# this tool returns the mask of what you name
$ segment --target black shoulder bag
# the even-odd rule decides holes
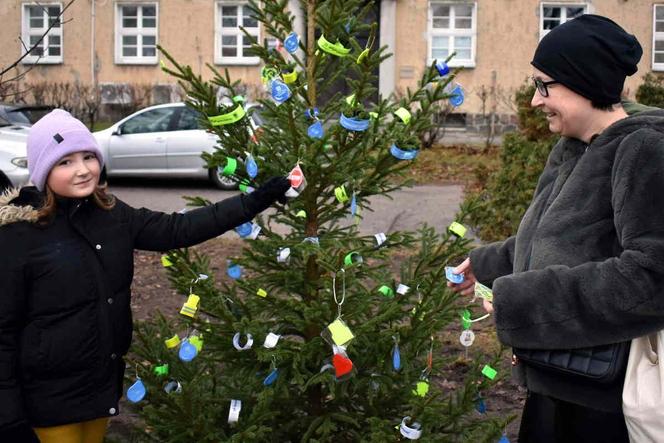
[[[517,359],[535,367],[545,370],[574,377],[578,377],[604,384],[610,384],[618,380],[625,373],[631,342],[624,342],[586,348],[563,350],[538,350],[514,348],[513,352]]]

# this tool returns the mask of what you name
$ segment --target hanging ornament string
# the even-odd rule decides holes
[[[336,273],[333,274],[333,279],[332,283],[334,300],[338,308],[338,318],[342,318],[342,306],[345,301],[346,292],[345,269],[341,268],[339,272],[343,273],[342,274],[342,290],[341,301],[339,301],[336,290]]]

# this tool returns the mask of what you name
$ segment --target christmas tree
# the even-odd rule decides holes
[[[468,361],[466,383],[455,391],[445,391],[435,378],[449,363],[442,356],[437,336],[450,322],[465,334],[466,345],[472,343],[470,310],[461,313],[455,295],[446,289],[446,265],[468,253],[462,225],[456,223],[440,235],[426,226],[416,233],[394,232],[361,235],[362,211],[370,210],[368,197],[387,194],[409,184],[404,173],[418,154],[418,134],[430,127],[434,103],[445,99],[460,105],[463,93],[443,60],[427,68],[418,87],[401,98],[374,99],[377,66],[390,55],[374,45],[376,26],[362,22],[368,6],[361,0],[310,0],[302,2],[307,18],[306,37],[295,34],[287,0],[260,3],[250,0],[249,8],[268,34],[280,41],[278,49],[271,49],[252,38],[252,51],[263,60],[262,76],[267,90],[259,135],[252,130],[238,84],[209,65],[214,78],[207,82],[160,49],[166,60],[161,68],[178,78],[188,97],[188,104],[204,116],[203,124],[220,137],[222,149],[205,157],[210,166],[236,179],[244,193],[269,177],[290,174],[289,204],[236,229],[247,244],[242,254],[226,263],[232,284],[213,282],[208,258],[187,250],[171,251],[161,259],[175,288],[184,295],[182,312],[172,321],[161,316],[136,328],[127,395],[145,420],[148,440],[174,442],[295,442],[380,442],[416,439],[424,441],[498,441],[507,420],[482,414],[480,393],[491,388],[496,356],[477,355]],[[341,78],[347,82],[351,94],[328,93]],[[361,46],[355,36],[362,31],[370,37]],[[407,257],[396,266],[394,262],[405,250]],[[203,199],[191,199],[194,204],[207,204]]]

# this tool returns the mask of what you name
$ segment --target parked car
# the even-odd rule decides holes
[[[212,181],[219,189],[234,189],[238,186],[234,180],[220,174],[216,168],[209,169],[200,155],[204,152],[214,152],[220,140],[215,134],[208,132],[199,124],[200,113],[180,102],[152,106],[139,111],[121,120],[105,130],[93,132],[105,157],[105,177],[179,177],[206,178]],[[252,127],[256,129],[261,121],[256,108],[251,118]],[[247,107],[257,108],[256,104]]]
[[[5,190],[10,187],[17,187],[28,183],[29,178],[29,174],[27,166],[27,137],[30,129],[26,126],[15,125],[0,116],[0,192]]]
[[[29,127],[46,114],[53,109],[51,106],[14,104],[0,103],[0,119],[13,125]]]

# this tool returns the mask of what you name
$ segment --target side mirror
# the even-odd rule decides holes
[[[119,126],[118,128],[111,133],[111,135],[116,136],[122,135],[122,126]]]

